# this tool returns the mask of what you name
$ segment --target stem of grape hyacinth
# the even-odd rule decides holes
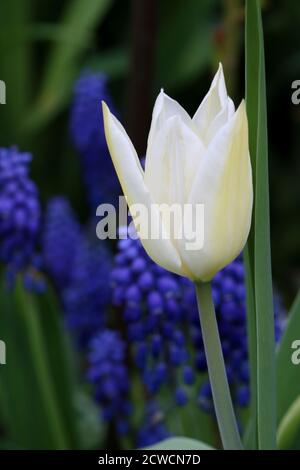
[[[196,283],[195,285],[203,340],[214,404],[217,421],[224,450],[241,450],[242,446],[238,430],[232,402],[228,383],[216,318],[210,283]]]

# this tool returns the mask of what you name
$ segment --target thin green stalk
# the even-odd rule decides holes
[[[214,307],[210,283],[195,283],[199,314],[202,333],[206,356],[216,415],[223,447],[226,450],[241,450],[242,446],[238,430],[227,379],[223,356]]]

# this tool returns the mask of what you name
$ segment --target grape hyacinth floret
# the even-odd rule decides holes
[[[96,334],[91,340],[89,347],[87,379],[93,385],[95,398],[101,407],[103,419],[107,422],[112,423],[116,426],[116,430],[119,435],[126,434],[129,428],[128,419],[131,409],[130,403],[128,398],[129,390],[129,380],[128,371],[126,365],[126,347],[124,342],[121,337],[119,332],[107,329]]]
[[[137,433],[136,442],[136,446],[139,448],[150,446],[154,444],[170,437],[171,435],[167,429],[165,423],[165,417],[161,410],[159,406],[156,402],[150,401],[146,406],[145,414],[142,425],[139,429]]]
[[[29,175],[29,166],[32,158],[31,154],[24,152],[20,152],[16,147],[0,149],[0,260],[6,264],[11,281],[13,281],[15,274],[20,271],[24,272],[31,264],[36,248],[36,244],[39,231],[41,214],[37,188],[35,184],[31,179]]]
[[[79,78],[75,84],[74,89],[74,95],[70,121],[70,132],[74,145],[80,156],[89,203],[93,214],[100,203],[108,203],[117,204],[120,191],[120,187],[108,150],[104,133],[103,118],[101,108],[101,100],[107,101],[114,110],[114,107],[107,86],[107,80],[106,76],[100,73],[94,73],[85,71]]]

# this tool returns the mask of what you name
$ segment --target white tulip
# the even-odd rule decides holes
[[[246,242],[250,228],[253,197],[252,176],[248,142],[248,126],[244,100],[236,111],[233,103],[227,94],[221,63],[209,90],[192,119],[176,101],[174,101],[161,90],[154,107],[146,155],[145,172],[142,168],[136,152],[126,132],[118,120],[110,112],[106,104],[102,102],[106,138],[111,156],[129,207],[135,204],[143,204],[151,214],[151,225],[163,227],[163,232],[159,239],[143,236],[143,225],[148,227],[149,221],[146,217],[133,218],[138,228],[144,248],[154,261],[168,270],[190,278],[194,281],[209,281],[215,273],[233,260],[242,250]],[[186,240],[177,240],[162,212],[157,206],[161,204],[204,205],[204,243],[202,249],[195,251],[186,249]],[[183,223],[188,224],[193,222],[185,219]]]

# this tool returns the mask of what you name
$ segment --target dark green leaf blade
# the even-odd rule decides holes
[[[47,293],[41,296],[26,291],[19,280],[13,290],[7,290],[3,282],[0,289],[1,307],[0,325],[1,339],[5,340],[7,353],[6,364],[1,366],[0,385],[0,419],[8,440],[25,449],[75,449],[81,447],[78,436],[78,423],[75,405],[75,399],[77,388],[71,377],[70,366],[70,355],[65,343],[65,334],[62,327],[58,309],[49,287]]]
[[[277,354],[277,395],[278,399],[277,404],[277,409],[278,419],[280,422],[288,409],[300,394],[300,383],[299,379],[300,375],[300,367],[292,363],[292,355],[293,351],[292,346],[293,341],[300,338],[300,290],[293,304],[289,314],[289,320],[286,329],[278,347]]]
[[[253,400],[256,405],[257,437],[258,449],[273,449],[276,445],[276,408],[275,385],[275,359],[274,321],[271,264],[269,213],[268,155],[267,132],[267,121],[265,75],[264,48],[262,21],[259,1],[247,0],[246,5],[246,89],[247,111],[249,123],[249,142],[252,162],[254,189],[254,209],[252,230],[249,240],[248,267],[248,274],[251,278],[253,291],[251,302],[254,298],[254,307],[255,326],[250,319],[250,331],[256,331],[256,375],[252,378],[256,384],[256,395]]]

